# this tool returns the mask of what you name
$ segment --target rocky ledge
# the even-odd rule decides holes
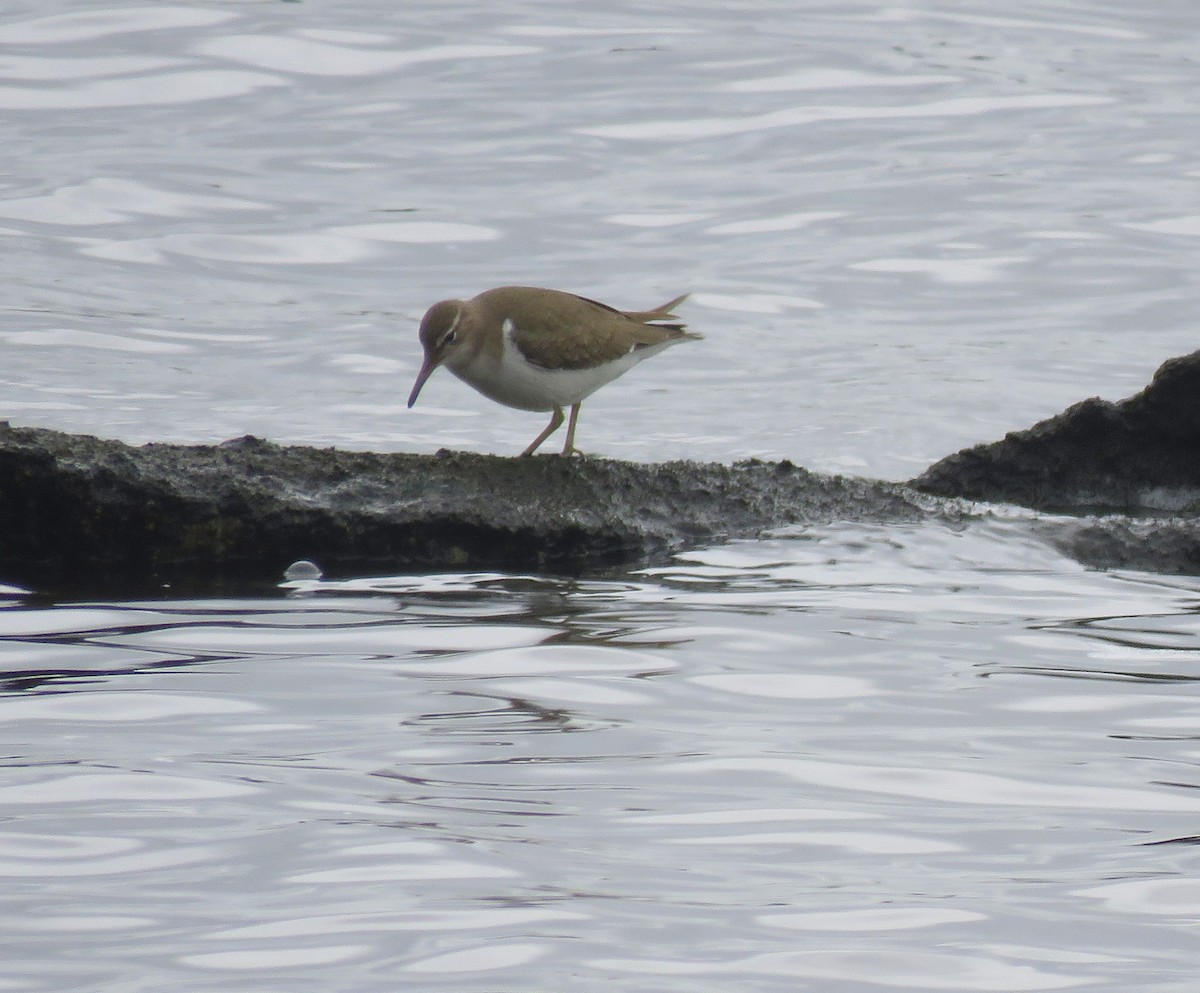
[[[452,452],[434,455],[380,454],[281,446],[250,437],[215,446],[144,445],[0,425],[0,581],[41,585],[94,587],[102,577],[145,584],[219,579],[278,579],[290,562],[308,558],[337,573],[499,568],[565,572],[635,562],[696,542],[755,534],[777,524],[840,520],[900,521],[920,518],[919,496],[901,485],[814,474],[790,463],[743,462],[730,466],[680,461],[648,465],[593,458],[538,457],[522,459]]]
[[[380,454],[281,446],[250,437],[215,446],[130,444],[0,423],[0,581],[71,591],[277,579],[291,562],[310,558],[332,573],[357,574],[450,569],[501,569],[572,573],[646,561],[687,545],[756,534],[776,526],[847,521],[894,523],[937,517],[959,521],[989,512],[962,500],[1014,503],[1054,514],[1030,514],[1029,528],[1085,564],[1200,575],[1200,357],[1200,352],[1165,363],[1145,390],[1119,404],[1090,399],[1036,426],[943,459],[910,485],[816,474],[787,462],[746,461],[730,466],[683,461],[648,465],[593,458],[507,458],[446,451],[436,455]]]

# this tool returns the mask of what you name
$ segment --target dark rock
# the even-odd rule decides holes
[[[0,581],[75,589],[100,587],[108,581],[134,587],[229,578],[278,580],[289,563],[310,558],[328,572],[500,568],[569,572],[643,560],[689,543],[750,535],[780,524],[839,520],[898,521],[922,517],[916,495],[901,485],[816,475],[789,463],[744,462],[729,466],[683,462],[647,465],[591,458],[505,458],[456,452],[433,455],[363,453],[276,445],[250,436],[217,446],[127,445],[116,441],[0,425]]]
[[[1029,429],[1008,434],[1003,440],[970,448],[939,461],[911,484],[916,488],[939,496],[1018,504],[1035,509],[1075,515],[1039,518],[1030,523],[1033,530],[1066,554],[1089,566],[1200,575],[1200,351],[1164,362],[1146,389],[1121,402],[1087,399]],[[1097,510],[1124,512],[1091,517]]]
[[[1144,391],[1117,403],[1092,398],[1028,429],[1008,434],[1002,441],[972,447],[939,461],[911,484],[917,488],[936,495],[1012,503],[1045,510],[1082,510],[1105,508],[1139,512],[1154,510],[1195,514],[1200,512],[1200,351],[1164,362]]]

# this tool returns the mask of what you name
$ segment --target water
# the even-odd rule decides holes
[[[1192,990],[1200,900],[1196,580],[1082,570],[1004,517],[979,527],[821,527],[692,551],[651,569],[581,578],[468,574],[299,582],[252,597],[58,602],[1,589],[0,990],[698,990]],[[1196,10],[1181,1],[1120,10],[1098,3],[742,4],[357,3],[325,4],[10,3],[0,15],[0,140],[8,153],[0,209],[8,279],[0,319],[0,415],[18,422],[138,440],[216,441],[250,432],[280,441],[378,449],[520,451],[542,418],[497,408],[440,373],[411,413],[402,407],[418,363],[414,323],[433,300],[511,281],[557,286],[633,307],[693,291],[684,313],[706,341],[656,358],[588,401],[579,431],[585,450],[631,459],[787,457],[814,469],[905,479],[953,449],[1024,426],[1084,396],[1132,394],[1163,359],[1197,347]]]
[[[702,550],[616,581],[473,575],[295,584],[288,599],[73,604],[0,613],[7,682],[0,717],[9,745],[0,796],[7,974],[13,989],[556,989],[688,990],[717,981],[755,989],[1184,990],[1194,983],[1194,936],[1200,901],[1193,848],[1200,814],[1195,744],[1198,581],[1084,572],[1002,522],[981,529],[836,527]]]

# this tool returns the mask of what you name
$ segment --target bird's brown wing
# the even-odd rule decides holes
[[[527,360],[536,365],[553,369],[585,369],[616,360],[638,347],[657,344],[685,335],[683,323],[645,323],[649,321],[677,320],[669,311],[682,297],[652,311],[624,313],[597,301],[558,291],[544,291],[534,294],[511,292],[512,287],[489,292],[489,306],[512,322],[512,340]]]

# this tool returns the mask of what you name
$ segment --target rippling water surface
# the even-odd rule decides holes
[[[590,578],[460,574],[298,583],[254,598],[60,602],[0,586],[0,990],[624,990],[1193,990],[1200,903],[1196,581],[1086,571],[1032,540],[1019,518],[969,528],[833,526],[697,550],[650,569]],[[1092,393],[1116,399],[1139,388],[1162,359],[1197,348],[1200,224],[1195,3],[783,3],[381,3],[11,2],[0,13],[0,226],[7,276],[0,311],[0,418],[127,439],[211,442],[250,432],[281,441],[379,449],[520,451],[542,418],[500,409],[439,373],[412,412],[402,407],[418,363],[414,323],[433,300],[508,282],[554,285],[633,307],[692,291],[685,313],[706,340],[650,362],[590,400],[579,431],[585,450],[631,459],[788,457],[811,468],[905,479],[956,447],[999,436]]]
[[[690,990],[715,984],[752,989],[1185,990],[1194,982],[1194,933],[1200,907],[1194,852],[1199,819],[1197,582],[1083,572],[1003,523],[977,529],[839,527],[711,548],[615,580],[575,581],[497,574],[295,584],[288,599],[95,603],[0,611],[5,756],[0,798],[0,864],[11,989],[223,989]]]

